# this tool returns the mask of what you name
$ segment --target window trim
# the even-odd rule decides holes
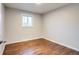
[[[21,26],[24,27],[33,27],[33,17],[31,15],[23,14],[21,16]],[[22,17],[24,16],[31,17],[32,17],[32,26],[28,26],[27,24],[27,26],[23,26],[23,21],[22,23],[23,19]],[[27,22],[28,24],[28,19]]]

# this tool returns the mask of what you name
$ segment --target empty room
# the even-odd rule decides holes
[[[79,55],[79,3],[1,3],[0,6],[0,55]]]

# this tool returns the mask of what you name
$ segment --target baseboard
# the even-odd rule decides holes
[[[6,45],[17,43],[27,41],[31,40],[40,39],[42,37],[38,38],[33,38],[22,40],[14,42],[6,43]]]
[[[58,44],[66,47],[76,51],[79,51],[79,49],[72,47],[69,46],[65,44],[60,43],[56,41],[49,38],[44,37],[44,39],[54,42]],[[30,38],[32,39],[27,39],[19,41],[8,43],[6,45],[10,44],[19,43],[20,42],[32,40],[38,39],[40,38]]]
[[[71,49],[79,52],[79,49],[72,47],[69,46],[58,42],[49,38],[43,38],[48,40],[54,42],[58,44]]]

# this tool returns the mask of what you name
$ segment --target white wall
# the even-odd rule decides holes
[[[0,41],[4,41],[5,40],[4,37],[5,36],[4,33],[4,22],[5,14],[4,16],[5,12],[4,5],[2,4],[0,4]],[[0,55],[3,53],[5,45],[3,42],[1,45],[0,43]]]
[[[44,31],[43,29],[44,33],[44,38],[48,38],[49,40],[54,41],[65,46],[70,47],[73,49],[78,50],[79,52],[79,4],[71,4],[71,5],[63,7],[64,8],[60,8],[50,12],[44,15],[43,20],[43,25],[44,29],[43,27]]]
[[[10,8],[6,8],[6,15],[5,19],[6,19],[5,23],[6,29],[6,34],[7,44],[13,43],[21,41],[25,41],[30,39],[41,38],[42,34],[42,20],[40,15],[26,12],[21,10],[12,9]],[[23,28],[21,24],[22,24],[21,20],[22,22],[22,14],[26,14],[32,16],[33,18],[33,27],[32,27],[26,28],[28,27]]]
[[[0,37],[1,39],[0,40],[4,40],[1,38],[4,38],[4,17],[5,19],[4,15],[5,11],[4,12],[4,7],[1,3],[0,5]]]
[[[20,41],[24,41],[35,38],[39,38],[44,36],[44,38],[47,38],[52,41],[56,42],[60,44],[68,47],[79,51],[79,44],[78,46],[79,42],[79,4],[71,4],[71,5],[63,7],[64,8],[60,8],[50,12],[42,16],[41,14],[41,16],[37,14],[29,13],[24,11],[8,8],[6,8],[6,20],[5,18],[6,22],[5,20],[6,32],[6,37],[5,37],[7,40],[7,44],[14,43]],[[33,19],[34,27],[30,28],[25,28],[21,27],[21,14],[25,14],[33,16]],[[42,34],[43,32],[43,36]]]

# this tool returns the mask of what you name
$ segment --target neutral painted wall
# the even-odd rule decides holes
[[[65,6],[62,8],[57,9],[48,13],[44,15],[43,20],[43,25],[44,29],[43,27],[44,31],[43,29],[44,33],[44,37],[50,39],[48,40],[54,41],[65,46],[70,47],[73,49],[78,50],[79,52],[79,4],[72,4],[68,6]]]
[[[21,41],[24,41],[37,38],[41,38],[42,34],[42,21],[41,16],[37,14],[29,13],[26,11],[18,10],[16,9],[6,8],[6,17],[5,18],[6,22],[5,20],[6,32],[6,36],[7,44],[13,43]],[[24,27],[26,28],[22,27],[22,14],[25,14],[33,17],[33,27]]]
[[[0,3],[0,41],[4,41],[5,40],[4,37],[5,36],[4,33],[4,22],[5,14],[5,10],[4,5]],[[3,53],[5,45],[3,42],[1,45],[0,43],[0,55]]]
[[[4,6],[3,4],[0,4],[0,37],[1,39],[0,40],[4,40],[2,39],[4,36],[4,17],[5,19],[4,14],[5,16],[4,12],[5,13],[4,9],[5,11]]]
[[[14,43],[20,41],[25,41],[30,39],[44,37],[42,38],[47,38],[52,41],[56,42],[60,44],[71,48],[77,50],[79,50],[79,44],[78,46],[79,42],[79,4],[70,4],[72,5],[62,7],[62,8],[57,9],[46,14],[39,16],[41,15],[30,13],[24,11],[8,8],[6,8],[6,20],[5,18],[6,22],[5,20],[6,32],[6,37],[5,37],[7,41],[7,44]],[[22,21],[21,16],[21,14],[25,14],[33,16],[33,27],[29,28],[25,28],[21,27],[21,19]]]

